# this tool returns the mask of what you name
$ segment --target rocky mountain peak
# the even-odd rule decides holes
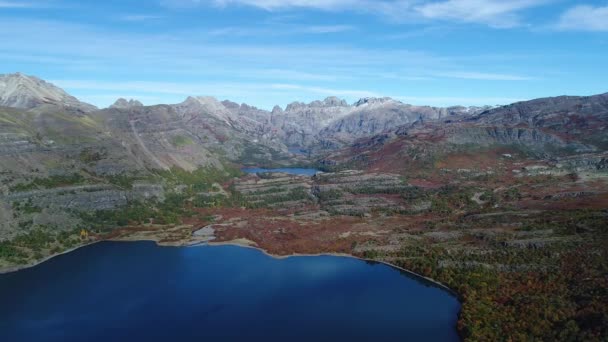
[[[285,111],[289,112],[292,111],[296,111],[302,108],[306,107],[306,104],[301,102],[296,101],[287,105]]]
[[[50,83],[33,76],[25,75],[21,73],[0,75],[0,105],[10,107],[26,109],[32,109],[47,104],[57,105],[75,108],[84,111],[92,111],[97,109],[96,107],[80,101],[67,93],[62,89]]]
[[[274,115],[281,114],[283,113],[283,109],[279,106],[278,105],[274,106],[271,113]]]
[[[229,124],[235,119],[233,113],[221,102],[215,98],[210,96],[202,96],[194,97],[190,96],[183,102],[173,106],[179,113],[192,115],[193,114],[205,114],[216,118]]]
[[[119,98],[114,104],[110,106],[110,108],[123,109],[127,109],[135,107],[143,107],[143,105],[140,101],[132,99],[128,100],[127,100],[123,98]]]
[[[236,110],[240,109],[242,105],[240,105],[237,103],[229,100],[220,101],[222,102],[220,103],[226,108],[232,110]],[[243,105],[245,105],[244,103]]]
[[[305,108],[320,108],[343,107],[349,107],[348,103],[344,100],[333,96],[327,98],[323,100],[315,100],[308,104],[300,102],[293,102],[288,105],[285,110],[288,112],[301,110]]]
[[[358,107],[366,105],[372,105],[383,104],[389,102],[397,102],[391,98],[387,97],[380,98],[370,97],[365,97],[367,98],[362,98],[360,99],[356,102],[354,104],[355,107]]]
[[[337,98],[338,97],[332,96],[331,97],[327,97],[323,102],[324,106],[333,107],[346,107],[349,105],[348,104],[345,100]]]

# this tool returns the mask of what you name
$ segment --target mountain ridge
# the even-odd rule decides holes
[[[411,105],[389,97],[372,97],[362,98],[350,104],[334,95],[307,103],[295,101],[283,108],[276,106],[270,111],[258,108],[245,103],[238,104],[228,100],[221,101],[211,96],[189,96],[181,103],[156,106],[169,106],[184,118],[202,115],[208,117],[212,125],[224,125],[242,133],[256,141],[279,142],[284,145],[312,149],[338,148],[347,146],[359,139],[390,131],[399,127],[430,122],[440,122],[465,121],[471,123],[493,125],[510,125],[525,124],[537,128],[548,128],[564,122],[562,115],[571,123],[563,126],[581,130],[580,123],[576,123],[575,116],[584,120],[595,120],[604,130],[606,117],[595,117],[592,111],[605,113],[607,93],[590,96],[557,96],[518,102],[503,106],[466,107],[462,106],[440,107]],[[33,76],[18,73],[0,76],[0,105],[34,111],[45,111],[44,106],[57,106],[86,113],[95,112],[98,108],[82,102],[55,85]],[[120,98],[108,108],[127,111],[154,106],[145,106],[137,100]],[[598,140],[602,131],[597,129],[584,138]],[[565,127],[560,133],[567,134]],[[277,145],[279,150],[285,148]]]

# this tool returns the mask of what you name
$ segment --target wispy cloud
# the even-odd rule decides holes
[[[251,37],[256,36],[271,37],[302,34],[325,34],[346,32],[356,30],[355,26],[345,25],[302,25],[280,24],[275,24],[273,25],[268,25],[252,27],[226,27],[218,28],[208,31],[207,34],[211,36]]]
[[[534,80],[537,78],[527,76],[507,74],[487,73],[477,72],[473,72],[454,71],[450,72],[440,72],[435,74],[435,76],[449,78],[464,79],[477,80],[500,81],[527,81]]]
[[[319,25],[317,26],[310,26],[303,28],[303,31],[306,32],[319,34],[332,33],[337,33],[342,32],[351,31],[355,29],[353,26],[347,25]]]
[[[504,105],[527,100],[523,98],[495,97],[423,97],[414,97],[394,96],[394,98],[400,101],[411,104],[418,105],[445,106],[455,105],[470,106],[501,105]]]
[[[245,97],[265,98],[278,95],[287,95],[293,100],[304,98],[315,98],[331,96],[341,96],[353,98],[381,96],[379,94],[365,90],[317,87],[300,84],[229,82],[189,83],[136,81],[122,82],[109,82],[89,80],[59,80],[49,81],[61,87],[77,93],[81,92],[86,94],[80,98],[96,103],[103,100],[104,105],[111,103],[119,97],[137,98],[151,104],[150,101],[158,99],[173,99],[177,102],[182,100],[188,96],[209,95],[222,99],[237,99]],[[107,92],[103,95],[90,95],[90,91],[97,92]],[[262,104],[270,108],[277,103],[272,102]],[[131,94],[126,96],[121,94]]]
[[[256,70],[245,70],[241,72],[242,75],[248,77],[261,79],[268,78],[283,80],[304,81],[313,81],[317,82],[322,81],[336,81],[339,79],[347,79],[350,77],[346,75],[323,74],[284,69],[258,69]]]
[[[20,1],[0,1],[0,9],[28,9],[46,7],[45,5],[39,3]]]
[[[214,6],[224,7],[235,5],[256,7],[268,11],[275,11],[299,9],[311,9],[325,11],[347,11],[380,15],[399,21],[428,21],[437,20],[457,22],[482,24],[497,28],[509,28],[522,25],[520,13],[524,10],[550,2],[551,0],[461,0],[428,1],[420,0],[214,0],[210,2]],[[209,2],[197,0],[163,0],[164,4],[171,7],[189,7],[209,4]]]
[[[338,96],[344,96],[357,98],[368,97],[380,97],[380,94],[374,92],[363,90],[344,89],[340,89],[317,87],[306,86],[293,84],[274,84],[270,86],[272,89],[289,90],[295,90],[300,92],[304,92],[316,94],[324,96],[329,96],[333,95]]]
[[[138,22],[145,21],[162,19],[164,17],[160,15],[140,14],[129,14],[127,15],[122,15],[117,18],[120,20],[125,21]]]
[[[211,0],[215,5],[224,7],[232,4],[253,6],[268,10],[272,10],[287,9],[296,7],[305,8],[313,8],[323,10],[335,10],[342,9],[354,6],[360,6],[363,2],[367,2],[369,1],[355,0]],[[201,1],[195,0],[194,1],[190,1],[190,3],[201,3]],[[189,1],[177,1],[183,3]]]
[[[328,88],[289,83],[228,83],[224,82],[212,83],[194,83],[150,82],[139,81],[131,82],[102,82],[90,80],[52,80],[51,82],[72,91],[85,91],[84,95],[78,97],[82,99],[94,103],[101,103],[105,106],[110,104],[120,97],[137,99],[147,104],[166,103],[167,99],[174,99],[174,102],[181,102],[186,96],[211,95],[221,99],[233,99],[245,96],[252,97],[262,97],[270,95],[287,95],[292,100],[311,98],[320,98],[331,96],[346,97],[352,99],[367,97],[380,97],[385,95],[375,92],[356,89]],[[453,105],[479,106],[486,105],[502,105],[527,100],[523,98],[495,97],[472,97],[410,96],[392,95],[393,98],[403,102],[418,105],[446,106]],[[104,95],[89,95],[90,91],[98,92],[107,91]],[[264,103],[269,109],[276,103]]]
[[[421,86],[432,88],[434,84],[447,83],[450,78],[478,80],[526,80],[530,77],[513,74],[475,72],[477,67],[488,61],[483,58],[470,59],[396,48],[389,44],[371,48],[337,44],[307,44],[299,42],[277,44],[272,42],[228,43],[225,39],[217,40],[198,31],[140,32],[126,32],[96,28],[88,25],[39,20],[7,19],[0,22],[0,65],[9,65],[16,71],[36,73],[40,76],[55,79],[55,83],[82,98],[100,106],[108,105],[106,94],[127,94],[132,97],[149,98],[163,98],[163,102],[180,101],[188,95],[211,95],[268,107],[283,101],[301,100],[306,101],[331,95],[341,96],[351,101],[361,97],[378,96],[395,91],[406,93]],[[446,95],[437,90],[433,87],[433,94]],[[81,75],[87,75],[88,80],[80,80]],[[123,80],[142,80],[137,82],[127,82]]]
[[[588,5],[581,5],[569,9],[562,15],[557,25],[557,28],[563,30],[592,31],[608,31],[608,6],[602,7],[596,7]]]
[[[114,82],[87,80],[59,80],[49,80],[58,86],[78,90],[105,90],[135,93],[168,94],[185,96],[198,95],[215,94],[236,93],[244,91],[255,92],[261,94],[268,90],[294,90],[323,95],[334,95],[360,97],[379,96],[379,94],[370,91],[351,89],[339,89],[307,86],[298,84],[266,83],[217,82],[203,83],[190,83],[138,81]]]
[[[460,22],[479,23],[498,28],[508,28],[522,25],[518,14],[520,11],[546,3],[546,0],[511,0],[507,1],[503,0],[447,0],[449,1],[435,2],[416,6],[415,10],[426,18],[431,19],[450,20]]]

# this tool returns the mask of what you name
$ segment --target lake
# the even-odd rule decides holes
[[[314,176],[320,170],[309,168],[274,168],[270,169],[258,168],[245,168],[241,171],[252,174],[256,173],[275,172],[279,172],[297,175]]]
[[[327,256],[274,259],[257,250],[233,246],[159,247],[151,242],[101,242],[52,259],[35,267],[0,276],[0,340],[5,341],[185,341],[245,340],[286,341],[350,340],[411,341],[458,341],[455,328],[460,304],[451,294],[419,278],[382,264],[371,263],[352,258]]]

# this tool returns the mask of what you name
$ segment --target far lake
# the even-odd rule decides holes
[[[279,172],[297,175],[314,176],[320,170],[309,168],[274,168],[270,169],[258,168],[245,168],[241,171],[252,174],[255,173],[275,172]]]
[[[0,341],[214,341],[218,340],[309,341],[457,341],[456,323],[460,305],[455,297],[428,282],[385,265],[344,257],[324,256],[275,259],[257,250],[232,246],[160,247],[150,242],[123,243],[115,242],[101,242],[52,259],[35,267],[0,276]]]

